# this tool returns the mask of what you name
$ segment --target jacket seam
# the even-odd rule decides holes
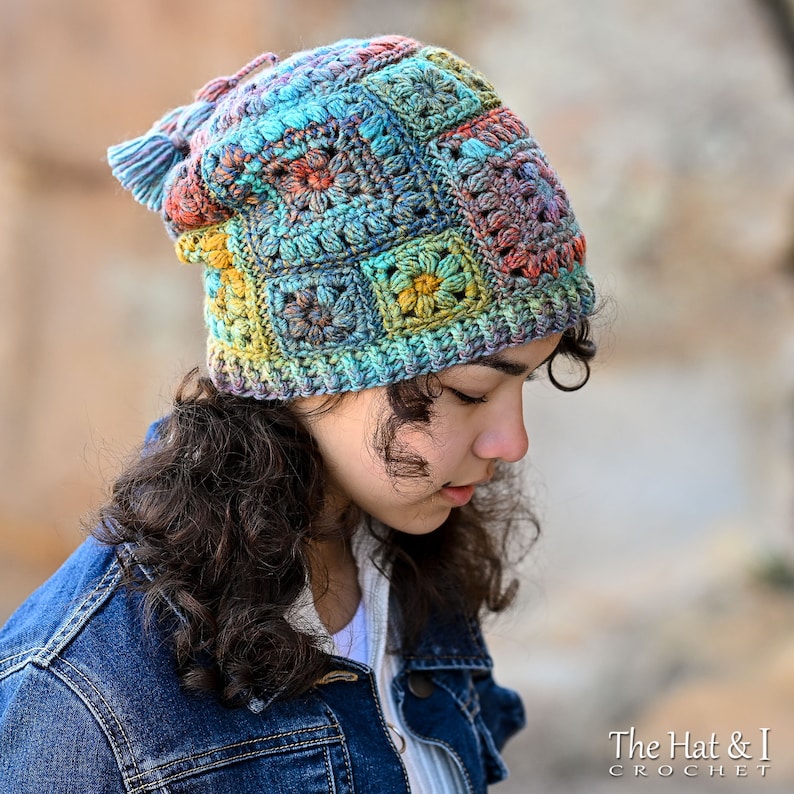
[[[375,676],[367,670],[366,676],[375,707],[375,709],[381,729],[393,751],[394,757],[401,770],[406,789],[409,793],[411,790],[410,782],[407,775],[407,771],[398,751],[391,737],[391,734],[385,721],[379,696],[375,684]],[[352,771],[348,763],[348,758],[347,745],[345,744],[345,750],[344,754],[346,771],[348,772],[348,778],[351,782],[351,790],[353,780]],[[322,696],[318,691],[318,696]]]
[[[106,710],[108,714],[113,716],[113,721],[124,744],[130,760],[130,764],[137,774],[139,770],[130,739],[120,721],[116,718],[112,708],[100,691],[86,675],[71,663],[61,657],[56,657],[63,667],[53,665],[48,668],[54,675],[62,680],[81,700],[103,730],[113,750],[116,761],[123,778],[127,780],[128,774],[124,772],[123,753],[120,744],[115,735],[108,720],[90,697],[90,692],[83,689],[76,677],[70,677],[69,672],[80,678]]]
[[[376,707],[376,711],[382,730],[386,736],[393,750],[393,752],[402,772],[407,791],[411,792],[411,787],[406,768],[395,745],[385,721],[382,711],[382,707],[375,683],[375,678],[373,674],[369,674],[368,679],[371,693]]]
[[[43,653],[38,655],[35,660],[43,666],[48,666],[83,627],[85,618],[96,610],[110,594],[120,580],[121,574],[117,561],[114,560],[100,579],[77,606],[42,649]]]
[[[335,733],[321,738],[305,741],[306,745],[339,740],[342,735],[338,722],[334,721],[331,725],[325,725],[267,734],[257,739],[249,739],[231,744],[221,745],[199,753],[195,753],[180,757],[178,761],[196,761],[214,754],[258,743],[263,741],[309,733],[314,733],[331,728],[335,728]],[[134,782],[154,772],[166,769],[177,761],[169,761],[150,768],[143,772],[139,772],[131,777],[129,781]],[[276,748],[266,748],[243,754],[245,756],[252,754],[268,754],[279,750],[283,747],[290,747],[301,746],[301,742],[293,742],[292,744],[280,746]],[[233,759],[239,756],[228,756]]]
[[[325,707],[325,711],[329,718],[337,728],[341,736],[346,738],[341,744],[342,755],[348,782],[348,787],[353,790],[353,780],[352,769],[350,762],[347,740],[344,733],[333,711],[323,699]],[[329,790],[336,791],[336,785],[332,776],[330,779],[333,784]]]
[[[473,701],[470,688],[468,691],[469,697],[465,700],[459,697],[454,689],[448,686],[436,676],[433,679],[435,685],[446,692],[456,704],[461,712],[467,719],[473,728],[476,717],[479,712],[479,707],[476,712],[468,707]]]
[[[0,670],[0,679],[7,677],[23,670],[29,664],[33,663],[35,652],[46,649],[38,646],[32,646],[21,652],[0,659],[0,667],[18,659],[21,661],[12,663],[9,667]]]
[[[469,616],[466,621],[467,628],[472,641],[482,655],[488,657],[488,654],[481,628],[478,621],[474,617]]]
[[[153,786],[158,786],[171,783],[177,780],[182,779],[247,759],[272,755],[295,749],[329,745],[340,741],[339,736],[330,736],[318,739],[299,742],[295,742],[277,747],[259,749],[237,755],[220,758],[211,763],[174,772],[155,781],[138,783],[130,788],[130,794],[137,794],[141,792],[151,791]],[[161,766],[135,776],[138,780],[145,775],[163,768]],[[196,756],[187,756],[178,760],[183,762]],[[217,748],[214,752],[224,748]]]
[[[497,747],[492,734],[481,714],[479,714],[473,725],[479,739],[484,745],[484,749],[488,754],[490,761],[494,763],[503,775],[503,779],[507,777],[509,773],[509,769],[505,763],[500,751]]]
[[[428,743],[442,746],[447,749],[450,754],[455,760],[464,776],[469,792],[474,792],[474,787],[466,763],[449,743],[441,739],[428,736],[417,732],[409,725],[407,725],[408,730],[417,738]]]
[[[493,664],[488,658],[467,656],[441,655],[416,655],[408,654],[403,656],[404,662],[420,663],[423,669],[448,669],[452,670],[465,669],[483,671],[489,671],[493,669]]]
[[[326,780],[328,787],[328,791],[334,794],[336,794],[336,787],[332,778],[331,761],[329,757],[329,747],[325,746],[323,754],[323,758]]]
[[[486,655],[468,654],[448,654],[444,655],[432,654],[407,654],[403,657],[406,659],[423,660],[427,659],[440,660],[462,660],[481,663],[487,663],[488,659]]]

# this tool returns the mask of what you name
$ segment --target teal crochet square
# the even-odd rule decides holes
[[[407,141],[390,117],[363,112],[363,118],[355,120],[333,120],[292,134],[280,153],[261,169],[273,192],[270,201],[252,205],[243,212],[250,246],[261,266],[268,272],[297,267],[307,263],[315,265],[346,261],[398,244],[402,240],[442,229],[447,221],[433,186],[433,181],[413,142]]]
[[[278,342],[287,357],[322,354],[347,348],[357,348],[370,342],[374,336],[382,334],[382,326],[373,308],[373,299],[366,285],[356,271],[350,268],[324,271],[312,270],[278,277],[267,283],[268,305],[268,319]]]
[[[462,59],[450,52],[441,48],[431,46],[421,50],[418,55],[426,59],[442,69],[452,73],[476,94],[481,103],[484,110],[489,110],[503,105],[497,93],[495,88],[485,76]]]
[[[362,82],[374,92],[401,120],[406,129],[421,141],[426,141],[449,129],[456,127],[465,120],[477,116],[484,110],[477,95],[451,72],[439,68],[427,60],[420,58],[411,58],[383,69],[369,76]]]

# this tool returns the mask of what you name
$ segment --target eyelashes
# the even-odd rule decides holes
[[[450,387],[446,387],[455,397],[465,404],[481,404],[487,402],[487,396],[479,396],[477,397],[466,394],[456,389]]]
[[[473,395],[449,385],[440,384],[442,389],[449,392],[458,400],[462,403],[468,405],[477,405],[489,402],[487,395]],[[525,383],[531,382],[538,379],[538,372],[535,370],[523,379]]]

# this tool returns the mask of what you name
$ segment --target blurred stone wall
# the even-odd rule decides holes
[[[103,160],[106,146],[137,134],[213,76],[231,73],[262,49],[286,53],[342,37],[398,31],[452,48],[480,67],[536,134],[568,188],[589,242],[590,263],[603,293],[614,298],[603,313],[604,354],[585,392],[563,398],[544,389],[528,398],[533,483],[540,491],[545,533],[527,568],[524,607],[492,635],[503,679],[522,689],[530,710],[530,727],[510,752],[516,775],[503,791],[599,791],[616,783],[605,777],[606,729],[634,719],[662,731],[677,721],[693,730],[728,725],[738,712],[751,721],[774,719],[781,738],[794,700],[790,607],[785,584],[791,565],[794,232],[794,75],[779,33],[760,0],[671,0],[661,3],[626,0],[404,0],[398,4],[373,0],[139,0],[131,4],[94,0],[4,0],[0,7],[0,267],[4,288],[0,293],[0,619],[80,542],[80,517],[100,500],[104,485],[164,406],[177,376],[204,358],[199,273],[178,264],[159,221],[117,188]],[[780,760],[778,780],[788,792],[794,773]]]

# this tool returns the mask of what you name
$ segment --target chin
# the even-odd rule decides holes
[[[431,516],[418,516],[408,521],[404,520],[399,520],[392,523],[386,522],[390,527],[396,531],[412,535],[426,535],[435,531],[446,521],[450,514],[451,509],[446,509],[442,512],[435,513]]]

